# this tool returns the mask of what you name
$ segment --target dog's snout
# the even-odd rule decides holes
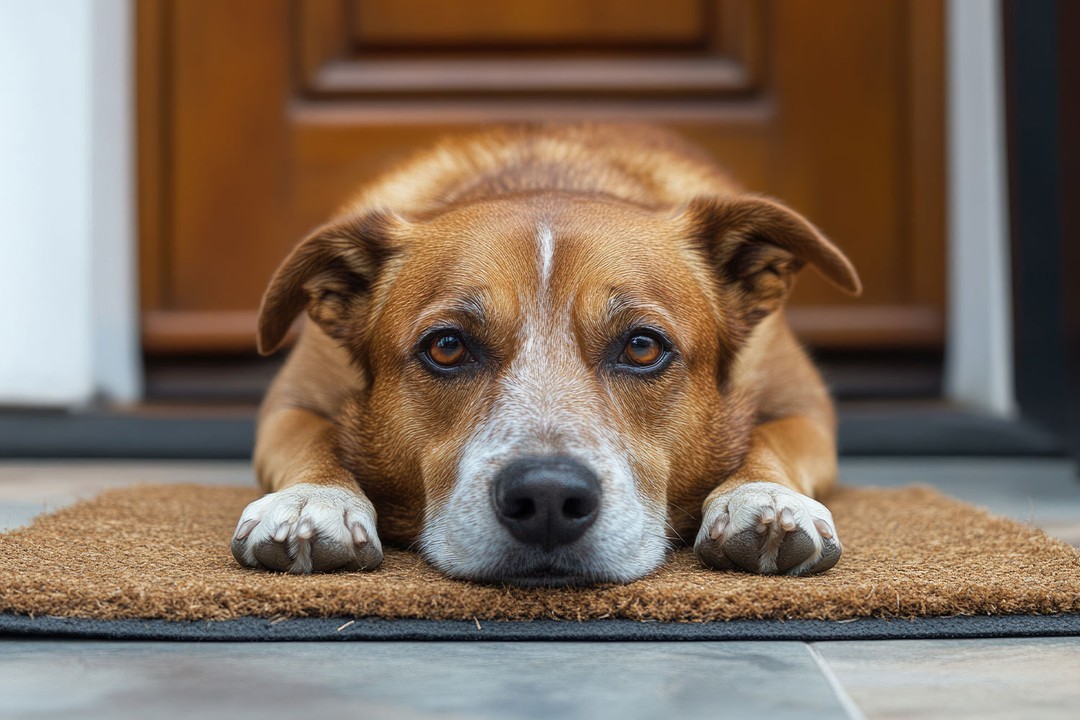
[[[599,511],[601,495],[600,484],[595,474],[582,463],[563,457],[519,459],[505,466],[496,476],[493,486],[493,499],[496,516],[514,537],[524,543],[541,546],[548,550],[570,543],[580,538],[596,519]]]

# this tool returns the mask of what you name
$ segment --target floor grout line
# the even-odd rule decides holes
[[[866,720],[866,716],[840,682],[825,658],[819,652],[812,643],[804,643],[805,647],[832,690],[837,700],[851,720]]]

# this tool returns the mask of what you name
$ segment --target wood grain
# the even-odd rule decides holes
[[[651,0],[536,0],[498,3],[487,0],[441,0],[437,4],[425,0],[354,0],[348,3],[352,37],[362,46],[395,47],[409,46],[424,52],[432,47],[492,45],[501,46],[588,46],[622,44],[634,46],[650,43],[691,45],[701,41],[707,2],[700,0],[666,0],[662,4]]]
[[[599,120],[656,122],[674,127],[715,155],[747,188],[779,197],[814,221],[850,255],[862,275],[867,294],[857,301],[845,297],[811,273],[801,275],[793,300],[803,340],[827,346],[940,346],[944,337],[944,41],[942,0],[902,2],[706,0],[674,4],[583,0],[568,14],[555,13],[565,0],[546,0],[516,14],[491,0],[456,0],[437,12],[455,12],[452,23],[434,12],[406,28],[410,3],[354,0],[148,0],[138,6],[141,289],[146,350],[160,352],[255,348],[248,321],[274,268],[294,241],[320,222],[361,184],[439,136],[496,122]]]

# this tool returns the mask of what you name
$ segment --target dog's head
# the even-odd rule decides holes
[[[356,474],[380,513],[380,535],[388,541],[416,539],[431,563],[453,576],[528,584],[632,580],[660,565],[681,516],[696,516],[705,493],[740,463],[756,410],[734,377],[740,350],[785,300],[797,269],[809,261],[840,286],[857,293],[858,279],[846,258],[807,221],[769,199],[752,196],[701,199],[674,213],[656,212],[620,201],[551,193],[472,202],[429,217],[405,219],[388,212],[346,217],[315,232],[286,259],[267,292],[260,317],[260,347],[274,350],[301,308],[325,332],[347,348],[367,384],[338,418],[342,462]]]

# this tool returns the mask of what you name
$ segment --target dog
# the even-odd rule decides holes
[[[597,125],[500,127],[441,142],[372,184],[296,247],[276,272],[262,300],[257,329],[259,352],[270,354],[282,344],[298,314],[307,313],[298,341],[269,390],[259,414],[253,466],[266,495],[245,508],[232,539],[232,554],[242,566],[297,573],[371,569],[381,564],[383,542],[416,548],[429,563],[453,578],[529,586],[634,581],[659,567],[671,549],[693,537],[696,556],[709,568],[796,575],[826,571],[843,551],[830,511],[817,499],[833,485],[837,471],[834,409],[822,379],[794,337],[782,312],[797,272],[808,263],[848,294],[862,291],[857,273],[843,253],[806,219],[772,199],[742,191],[704,152],[658,127]]]

